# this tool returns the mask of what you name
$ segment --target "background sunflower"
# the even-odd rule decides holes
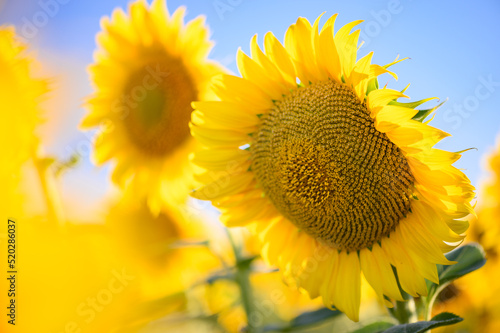
[[[114,10],[110,18],[106,17],[101,20],[102,31],[97,35],[98,49],[94,56],[95,62],[89,69],[91,79],[96,91],[89,99],[87,105],[89,112],[82,121],[82,128],[99,127],[99,132],[95,140],[95,159],[98,165],[111,160],[115,163],[112,178],[121,187],[131,189],[125,193],[133,193],[135,198],[143,196],[151,209],[156,215],[165,206],[182,203],[194,182],[187,157],[196,147],[189,134],[188,122],[190,117],[192,100],[210,98],[209,81],[213,75],[224,71],[218,64],[206,58],[213,44],[208,39],[208,30],[204,25],[204,17],[199,17],[185,24],[183,6],[170,14],[164,1],[155,1],[150,5],[140,0],[131,4],[126,14],[120,9]]]
[[[45,99],[48,88],[48,82],[37,77],[35,73],[37,64],[32,52],[16,33],[14,26],[0,26],[0,70],[3,74],[0,78],[0,98],[2,102],[2,111],[0,115],[0,139],[2,150],[2,162],[0,166],[0,181],[3,185],[5,190],[1,195],[0,206],[0,211],[2,218],[11,217],[21,210],[22,202],[19,191],[23,166],[35,156],[39,149],[37,126],[42,122],[43,116],[40,104]]]
[[[500,291],[498,280],[500,276],[500,247],[498,241],[500,237],[500,226],[498,222],[500,214],[500,142],[497,137],[496,145],[482,158],[485,171],[478,194],[477,218],[472,218],[470,232],[466,240],[480,243],[485,249],[487,261],[484,268],[455,282],[449,287],[443,291],[437,310],[444,310],[453,312],[464,311],[464,322],[456,328],[465,332],[497,332],[500,328],[500,302],[497,296]],[[441,332],[454,332],[449,328],[442,328]]]

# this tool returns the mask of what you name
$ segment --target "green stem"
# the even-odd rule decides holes
[[[254,325],[256,323],[252,323],[252,315],[254,312],[254,307],[252,289],[249,278],[251,270],[250,269],[251,261],[245,260],[241,255],[241,250],[235,243],[228,229],[226,229],[230,243],[234,253],[236,261],[236,274],[235,279],[239,287],[241,296],[241,300],[246,314],[248,323],[247,330],[248,333],[255,333],[259,331],[258,326]]]
[[[431,296],[426,299],[425,304],[426,302],[425,312],[425,316],[424,320],[428,321],[429,320],[431,319],[433,306],[435,301],[443,289],[444,289],[451,283],[445,283],[436,287],[436,289],[433,294],[431,292]]]

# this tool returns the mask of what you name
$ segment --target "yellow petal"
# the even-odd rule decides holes
[[[346,82],[349,84],[352,84],[357,95],[361,102],[364,102],[368,83],[369,79],[370,79],[369,75],[369,71],[371,60],[374,52],[371,52],[365,56],[357,61],[353,70],[350,76]]]
[[[183,54],[189,55],[197,59],[202,59],[207,57],[214,44],[213,42],[209,41],[209,31],[206,27],[206,18],[203,16],[199,16],[186,24],[184,35],[184,39],[182,41],[182,50]]]
[[[443,218],[443,214],[439,214],[433,207],[427,204],[425,200],[417,200],[412,203],[412,213],[415,214],[417,221],[425,221],[425,223],[420,223],[421,225],[425,224],[425,228],[437,239],[451,243],[454,243],[462,241],[464,237],[450,229]]]
[[[341,67],[340,60],[335,43],[334,36],[334,24],[338,13],[330,17],[323,27],[319,37],[319,50],[317,50],[317,55],[318,63],[320,70],[325,71],[329,74],[329,77],[334,79],[339,82],[341,82]]]
[[[251,201],[246,202],[246,206],[240,209],[236,210],[234,209],[230,211],[222,212],[220,219],[227,227],[231,227],[244,226],[255,221],[259,216],[265,213],[265,209],[269,204],[268,200],[264,199],[256,199]]]
[[[357,44],[359,36],[360,31],[358,30],[351,34],[352,28],[362,22],[362,20],[358,20],[349,23],[339,29],[334,38],[341,64],[342,72],[345,78],[349,77],[356,61],[357,55]]]
[[[266,251],[262,253],[265,260],[270,263],[274,265],[278,264],[282,255],[283,255],[283,250],[287,248],[289,239],[292,235],[296,228],[288,221],[281,217],[276,223],[272,225],[266,235],[265,243],[269,244],[267,247]]]
[[[392,105],[386,105],[380,109],[376,116],[375,121],[375,126],[380,132],[384,133],[396,128],[408,122],[418,111],[418,110]]]
[[[240,167],[242,163],[249,161],[250,155],[248,151],[237,149],[212,149],[208,150],[203,150],[196,152],[192,160],[192,162],[206,169],[218,171],[225,170],[232,170],[236,167]]]
[[[231,129],[237,132],[240,132],[248,134],[252,133],[256,131],[259,120],[257,116],[253,116],[253,121],[245,121],[250,118],[249,115],[242,113],[235,113],[231,114],[231,117],[220,117],[220,113],[200,112],[202,111],[194,110],[191,115],[191,121],[194,125],[212,129],[220,129],[222,130]]]
[[[321,18],[324,14],[324,12],[318,16],[318,17],[315,21],[311,30],[312,57],[314,58],[316,64],[315,69],[317,69],[317,73],[318,75],[317,79],[321,81],[325,81],[328,77],[328,72],[324,71],[322,67],[319,62],[320,60],[321,45],[320,44],[320,37],[318,29],[319,29],[319,22]]]
[[[372,64],[371,66],[370,64],[370,70],[369,77],[371,78],[375,78],[382,74],[387,73],[392,76],[394,77],[394,79],[398,80],[398,76],[394,73],[381,66],[376,64]]]
[[[339,274],[338,267],[339,262],[338,255],[337,251],[333,251],[326,261],[323,263],[326,267],[325,274],[321,282],[320,293],[323,299],[324,305],[332,310],[335,301],[334,288],[337,281],[337,275]]]
[[[273,63],[279,70],[283,76],[283,78],[291,89],[296,88],[296,76],[294,67],[289,55],[287,51],[271,32],[268,32],[265,36],[264,42],[266,55],[270,58]]]
[[[344,250],[339,255],[338,271],[336,283],[334,285],[334,306],[346,314],[352,321],[359,321],[359,311],[361,296],[361,282],[360,277],[361,273],[359,260],[356,252],[347,254]]]
[[[391,233],[390,238],[385,238],[382,242],[382,248],[388,257],[391,258],[391,264],[396,268],[400,284],[403,290],[415,297],[419,295],[425,295],[427,292],[427,287],[424,279],[420,274],[412,259],[406,251],[404,246],[401,245],[400,236],[397,232]]]
[[[265,92],[252,82],[243,78],[240,78],[235,76],[222,74],[224,75],[219,75],[213,78],[212,83],[213,84],[212,88],[222,101],[237,102],[242,103],[245,107],[260,110],[265,110],[273,106],[272,100]]]
[[[244,206],[246,201],[262,198],[262,193],[261,189],[251,188],[253,187],[249,187],[238,194],[232,196],[219,199],[213,202],[213,206],[226,210],[233,207],[237,207]]]
[[[191,133],[203,146],[210,147],[232,147],[236,148],[248,143],[249,139],[248,135],[244,132],[240,132],[228,130],[210,129],[190,124]]]
[[[149,15],[147,9],[147,4],[145,0],[138,0],[130,5],[130,9],[131,23],[135,30],[137,35],[140,37],[142,45],[147,47],[153,44],[155,31],[154,29],[149,29],[148,26],[150,24],[149,19]],[[148,31],[148,34],[143,32]]]
[[[373,118],[375,118],[380,110],[390,102],[401,97],[409,98],[401,92],[395,90],[389,89],[377,89],[372,91],[371,91],[367,97],[367,106],[371,113],[370,116]]]
[[[434,127],[433,127],[414,120],[410,120],[398,127],[390,130],[385,134],[404,151],[408,147],[423,150],[427,150],[433,147],[437,142],[450,135]],[[410,151],[414,153],[414,150]]]
[[[431,169],[438,169],[445,165],[450,165],[454,163],[460,159],[461,155],[457,153],[450,152],[438,149],[433,148],[433,149],[428,150],[408,156],[408,158],[414,158],[420,161],[426,165]]]
[[[378,244],[374,244],[371,251],[368,249],[364,249],[360,251],[360,262],[362,271],[368,282],[373,288],[378,295],[380,299],[384,299],[382,295],[386,295],[394,299],[402,301],[403,299],[398,287],[397,282],[389,261],[384,252]]]
[[[223,172],[213,172],[209,175],[213,181],[210,183],[193,192],[191,195],[195,198],[202,200],[212,200],[236,194],[249,187],[254,178],[253,172],[245,172],[238,174],[231,174],[225,171]]]
[[[304,260],[303,265],[304,273],[301,274],[301,280],[300,287],[307,291],[312,299],[320,296],[320,289],[323,284],[323,282],[327,277],[328,264],[327,263],[331,256],[328,254],[336,251],[331,248],[327,248],[311,238],[310,247],[311,252],[308,257]],[[327,255],[318,255],[326,249]]]
[[[257,40],[257,35],[254,35],[251,41],[251,51],[252,59],[263,68],[264,71],[273,83],[281,87],[282,92],[287,93],[291,89],[296,88],[295,79],[293,82],[289,82],[282,74],[276,64],[271,61],[262,51],[258,45]]]
[[[267,95],[271,100],[277,100],[281,98],[283,94],[287,94],[288,89],[278,81],[279,82],[274,81],[268,76],[266,71],[259,64],[249,57],[239,48],[237,52],[237,60],[238,68],[243,77],[248,80],[254,83],[262,89]]]
[[[298,77],[302,83],[306,84],[310,82],[316,82],[319,78],[321,76],[314,56],[314,52],[311,37],[311,32],[312,28],[309,22],[304,18],[299,18],[296,23],[289,27],[285,35],[285,48],[294,60],[294,66]]]
[[[398,228],[400,228],[403,242],[407,247],[430,263],[449,265],[453,263],[446,259],[446,258],[441,251],[437,243],[433,242],[431,237],[428,234],[423,232],[422,228],[419,228],[419,223],[415,219],[415,215],[410,213],[408,217],[400,222]]]

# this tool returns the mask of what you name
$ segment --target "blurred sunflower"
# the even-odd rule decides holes
[[[235,244],[242,244],[240,257],[245,263],[249,258],[253,258],[249,272],[249,296],[251,309],[249,318],[242,301],[243,297],[238,281],[234,279],[234,267],[242,267],[236,262],[229,244],[225,244],[225,238],[219,238],[218,243],[226,253],[219,253],[220,257],[224,259],[225,265],[214,276],[220,277],[205,285],[200,285],[197,294],[199,302],[205,305],[203,312],[206,318],[216,317],[216,322],[228,332],[239,332],[246,331],[249,326],[256,327],[286,327],[298,316],[308,312],[322,309],[323,305],[320,299],[311,300],[306,293],[299,292],[285,283],[280,272],[269,269],[261,259],[255,258],[259,253],[257,246],[259,242],[258,238],[242,228],[231,229],[231,235]],[[362,279],[362,300],[361,309],[363,315],[362,319],[371,318],[385,314],[386,310],[368,285],[366,279]],[[346,317],[340,317],[335,321],[315,323],[323,328],[322,332],[341,327],[349,327],[349,331],[355,327]],[[219,278],[226,276],[231,278]]]
[[[251,318],[247,320],[247,314],[242,300],[245,296],[241,294],[239,283],[235,278],[235,271],[242,264],[237,262],[229,240],[225,237],[217,237],[218,253],[223,263],[216,275],[221,276],[229,276],[230,278],[215,279],[206,285],[200,286],[198,296],[200,303],[205,305],[204,312],[207,316],[216,315],[217,323],[228,332],[240,332],[250,325],[262,327],[266,325],[287,323],[293,318],[306,311],[315,310],[323,306],[318,300],[310,300],[308,296],[297,292],[285,285],[279,272],[272,271],[259,259],[258,238],[247,230],[239,227],[230,231],[234,243],[242,246],[237,249],[241,251],[240,256],[244,261],[253,258],[250,267],[248,281],[250,287],[252,313]]]
[[[135,272],[130,269],[126,261],[112,250],[109,237],[100,225],[78,225],[68,222],[63,226],[52,223],[41,222],[41,218],[19,217],[17,229],[21,245],[17,250],[19,269],[16,298],[18,316],[16,326],[19,332],[63,332],[68,331],[91,332],[108,332],[132,314],[131,305],[136,304],[141,300]],[[2,320],[0,328],[10,332],[11,328]]]
[[[153,299],[181,292],[199,280],[202,275],[216,268],[220,262],[205,245],[182,246],[182,241],[187,243],[207,240],[204,226],[201,221],[193,220],[186,220],[181,212],[174,209],[163,210],[157,215],[153,215],[145,203],[121,201],[111,208],[106,218],[106,225],[119,252],[123,254],[141,275],[143,294],[146,299]]]
[[[95,54],[95,62],[89,69],[95,92],[88,102],[89,112],[80,125],[84,128],[101,127],[95,143],[95,161],[99,164],[113,160],[115,164],[112,179],[122,187],[130,187],[135,196],[145,196],[152,211],[158,213],[164,203],[184,200],[193,181],[192,170],[187,159],[197,143],[190,137],[188,124],[192,110],[190,104],[193,100],[205,99],[211,96],[207,83],[213,75],[224,70],[218,65],[206,58],[213,44],[208,39],[208,30],[204,24],[204,17],[199,17],[184,25],[183,20],[185,8],[181,7],[170,15],[163,0],[155,0],[149,8],[145,0],[131,3],[128,16],[120,9],[115,9],[110,20],[106,16],[101,22],[102,30],[97,37],[99,47]]]
[[[17,251],[20,268],[17,283],[16,303],[19,315],[17,325],[19,332],[66,332],[73,331],[98,333],[119,332],[140,332],[151,321],[177,311],[185,311],[188,305],[186,290],[220,263],[206,246],[180,247],[178,241],[196,239],[203,230],[193,224],[190,229],[181,215],[171,211],[154,216],[144,204],[128,205],[121,202],[111,208],[104,224],[83,224],[67,221],[62,225],[51,223],[43,216],[32,218],[25,216],[17,216],[19,238],[21,243]],[[8,321],[1,321],[0,330],[10,332]],[[3,290],[8,290],[8,279],[1,279],[0,284]],[[0,244],[5,244],[6,236],[0,233]],[[4,272],[8,269],[0,264]]]
[[[205,185],[192,194],[195,198],[212,201],[222,212],[221,220],[228,226],[251,225],[263,241],[262,255],[269,263],[277,265],[287,278],[314,297],[321,296],[326,306],[338,308],[354,321],[359,319],[361,272],[382,300],[384,295],[397,300],[403,300],[394,271],[394,266],[402,289],[414,296],[427,294],[425,279],[438,283],[436,264],[452,264],[443,255],[461,242],[468,223],[459,219],[473,212],[470,203],[474,190],[466,176],[452,165],[461,155],[432,148],[438,141],[449,135],[414,118],[420,111],[414,108],[430,99],[409,103],[399,103],[396,99],[406,96],[401,92],[385,88],[379,90],[376,76],[385,73],[395,75],[386,69],[395,62],[382,67],[371,63],[372,52],[357,61],[359,31],[350,32],[360,21],[349,23],[334,33],[335,14],[318,33],[319,18],[312,25],[302,17],[286,31],[284,47],[270,32],[264,38],[265,54],[259,47],[255,36],[251,42],[251,58],[239,50],[237,59],[242,78],[223,74],[214,80],[214,90],[221,100],[195,102],[190,132],[206,148],[196,154],[193,161],[207,170],[198,177]]]
[[[483,181],[478,199],[477,212],[477,218],[471,219],[471,229],[467,237],[469,241],[479,242],[484,248],[487,260],[485,266],[479,270],[456,281],[441,293],[436,310],[439,310],[464,313],[464,321],[452,330],[458,329],[465,332],[500,332],[500,301],[498,297],[500,286],[498,282],[500,278],[500,246],[498,240],[500,236],[500,227],[498,220],[500,213],[500,138],[493,152],[487,155],[487,168],[490,173],[489,177]],[[452,332],[451,328],[440,328],[438,332]]]
[[[16,36],[14,27],[9,26],[0,26],[0,47],[1,51],[0,58],[0,99],[2,103],[2,111],[0,115],[0,141],[3,161],[0,166],[0,181],[4,189],[0,201],[0,210],[3,218],[10,217],[21,208],[21,200],[15,199],[20,179],[21,166],[38,150],[38,139],[34,133],[36,127],[41,121],[39,104],[47,90],[47,82],[34,77],[33,73],[35,61],[27,52],[27,47]]]
[[[487,166],[490,176],[484,182],[481,189],[481,195],[478,204],[478,217],[472,225],[471,235],[471,239],[475,241],[480,242],[484,249],[492,255],[500,252],[500,246],[498,242],[500,235],[500,226],[497,219],[500,215],[500,137],[497,141],[495,149],[487,157]]]

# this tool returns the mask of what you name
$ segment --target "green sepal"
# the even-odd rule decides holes
[[[420,110],[419,111],[412,119],[422,122],[431,114],[444,104],[447,100],[446,100],[442,102],[435,107],[430,109]]]
[[[444,326],[452,325],[463,321],[463,318],[451,313],[444,312],[439,314],[434,317],[429,321],[422,321],[414,323],[392,326],[392,327],[383,331],[373,331],[377,333],[379,332],[388,333],[399,333],[403,332],[408,333],[422,333],[426,332],[431,329]]]
[[[436,97],[430,97],[432,98],[428,98],[413,102],[399,102],[395,101],[395,100],[388,103],[389,105],[393,105],[400,106],[412,109],[414,109],[424,103],[435,99],[439,99]]]
[[[409,57],[401,58],[403,59],[397,59],[399,58],[399,54],[396,59],[391,63],[381,66],[382,67],[386,69],[387,69],[392,66],[396,64],[405,60],[410,59]]]
[[[399,106],[414,109],[426,102],[436,99],[439,99],[436,97],[430,97],[432,98],[428,98],[413,102],[402,102],[392,101],[387,104],[392,105]],[[411,119],[416,120],[422,122],[434,111],[436,110],[446,102],[446,100],[439,104],[435,107],[428,109],[418,110],[417,114]]]
[[[463,154],[463,153],[468,151],[470,150],[474,150],[478,151],[478,148],[474,147],[470,147],[472,148],[469,148],[462,150],[454,152],[454,153],[459,154]]]
[[[374,78],[370,80],[367,85],[366,95],[367,95],[372,91],[379,89],[378,79],[376,78]]]

